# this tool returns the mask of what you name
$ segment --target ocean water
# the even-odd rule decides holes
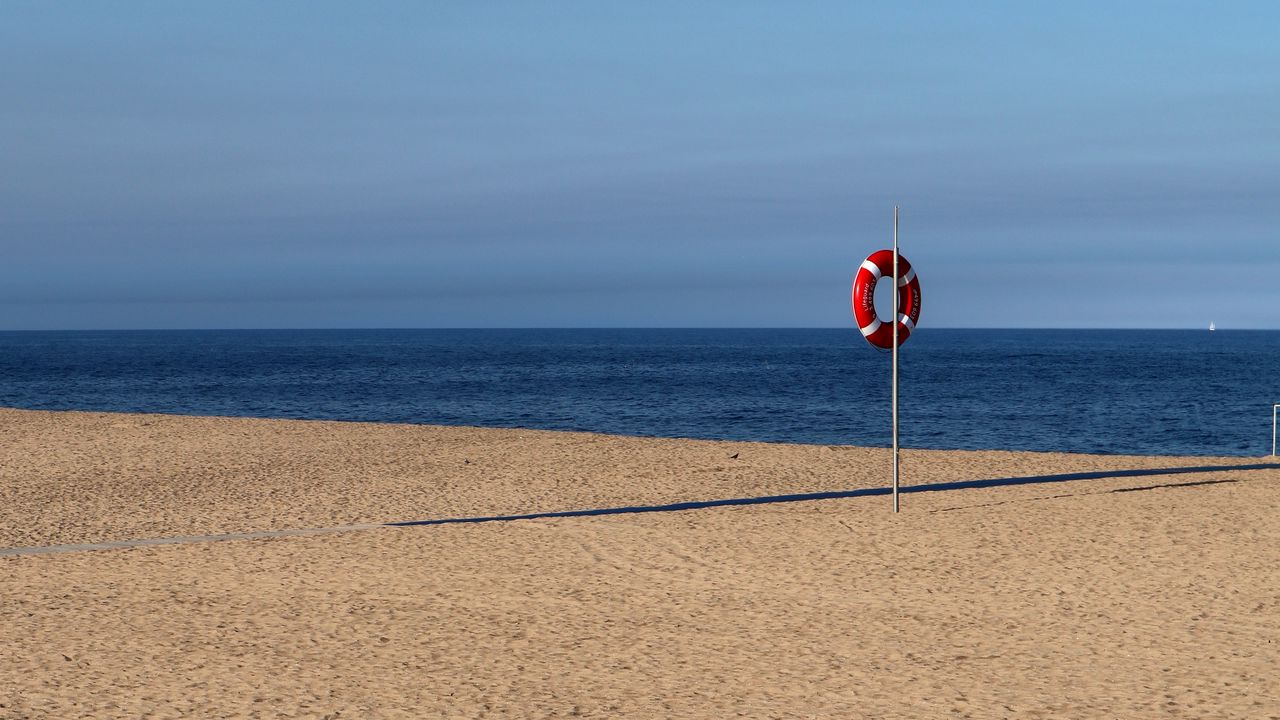
[[[471,425],[593,431],[632,435],[888,446],[890,439],[890,356],[870,348],[854,330],[433,330],[0,332],[0,405],[14,407]],[[1270,452],[1272,402],[1280,402],[1280,331],[943,330],[923,328],[904,345],[901,362],[902,446],[941,449],[1007,449],[1074,452],[1259,456]]]

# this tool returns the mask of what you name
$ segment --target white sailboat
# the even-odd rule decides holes
[[[1215,324],[1212,320],[1209,326],[1209,331],[1213,333],[1216,329]]]

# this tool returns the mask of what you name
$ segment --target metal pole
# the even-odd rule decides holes
[[[893,462],[892,481],[893,513],[899,513],[899,423],[898,400],[899,362],[899,329],[898,316],[900,311],[898,289],[899,273],[898,224],[899,208],[895,205],[894,212],[893,241],[893,284],[891,290],[893,300],[892,327],[892,455]]]
[[[1272,455],[1273,457],[1277,455],[1277,444],[1276,440],[1277,434],[1277,411],[1280,410],[1280,404],[1273,404],[1273,442]]]

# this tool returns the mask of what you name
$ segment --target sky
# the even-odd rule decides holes
[[[53,3],[7,1],[0,11],[0,329],[493,327],[851,327],[849,284],[863,257],[891,243],[892,207],[902,206],[901,249],[920,274],[923,298],[920,328],[1023,327],[1280,328],[1280,5],[1273,2],[774,2]]]

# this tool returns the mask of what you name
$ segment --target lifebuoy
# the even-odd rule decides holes
[[[854,279],[852,293],[852,304],[853,314],[861,332],[867,341],[874,346],[885,349],[893,349],[893,327],[879,319],[874,306],[874,295],[877,282],[883,277],[893,277],[893,252],[889,250],[880,250],[871,254],[861,265]],[[921,294],[919,280],[909,262],[899,254],[899,280],[897,289],[899,296],[899,347],[909,337],[918,320],[921,306]]]

